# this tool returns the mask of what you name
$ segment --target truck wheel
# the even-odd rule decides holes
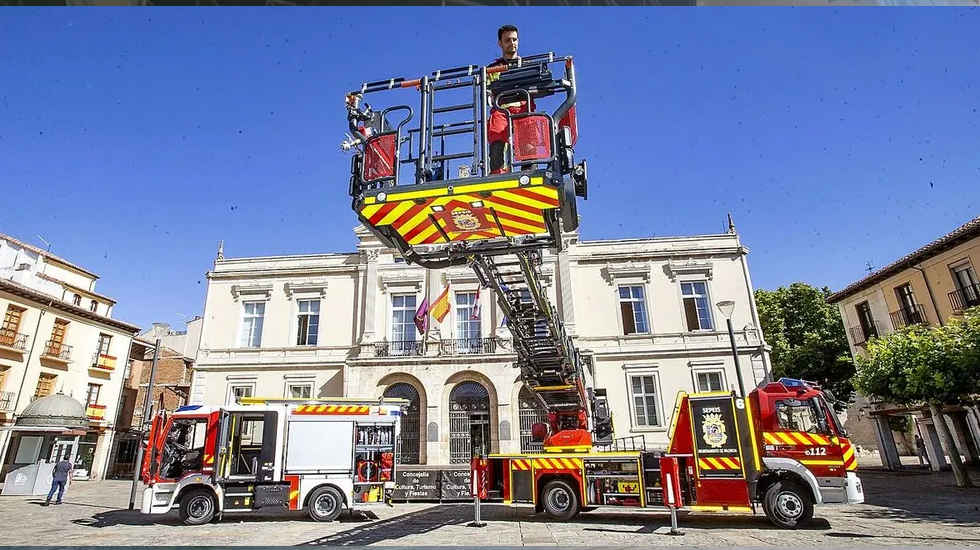
[[[549,516],[558,520],[567,520],[575,516],[579,512],[577,498],[575,493],[571,486],[564,481],[558,480],[553,480],[545,485],[541,493],[541,499],[544,510]]]
[[[339,490],[329,486],[325,486],[317,489],[310,495],[309,500],[308,512],[310,517],[317,521],[332,521],[339,517],[342,510],[343,500]]]
[[[216,501],[214,495],[210,490],[201,488],[192,490],[182,498],[179,510],[180,516],[183,522],[188,525],[200,525],[208,523],[215,517],[216,509]]]
[[[792,529],[809,521],[813,515],[813,502],[809,490],[796,483],[784,481],[777,481],[767,489],[763,503],[763,507],[767,517],[777,527]]]

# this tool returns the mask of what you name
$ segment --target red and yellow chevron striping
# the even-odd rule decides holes
[[[434,244],[446,242],[443,232],[453,241],[476,240],[503,236],[501,230],[508,236],[547,233],[543,212],[559,207],[559,197],[557,188],[540,184],[540,178],[533,178],[535,185],[519,188],[517,181],[458,187],[452,195],[446,190],[436,190],[390,194],[383,203],[367,201],[359,212],[374,227],[390,226],[410,245]]]
[[[214,456],[209,454],[204,454],[203,457],[203,464],[206,465],[210,465],[214,463]]]
[[[856,470],[858,466],[854,447],[848,442],[843,444],[843,453],[842,457],[844,464],[846,470],[851,471]]]
[[[741,466],[740,460],[736,457],[702,457],[697,460],[700,470],[739,470]]]
[[[811,446],[820,445],[829,445],[830,441],[825,437],[818,434],[793,431],[780,431],[776,432],[764,432],[763,436],[766,443],[777,445]]]
[[[512,470],[523,471],[534,469],[567,470],[579,470],[583,468],[583,460],[578,458],[565,458],[557,457],[555,458],[512,459],[511,460],[511,466]]]
[[[370,406],[354,405],[300,405],[291,413],[295,415],[367,415],[370,411]]]

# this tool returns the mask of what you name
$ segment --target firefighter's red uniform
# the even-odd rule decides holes
[[[495,143],[502,143],[506,144],[508,139],[508,125],[507,116],[503,110],[493,107],[490,112],[487,131],[488,141],[493,149]],[[527,102],[522,100],[501,105],[512,114],[518,114],[528,112]],[[491,162],[493,169],[491,173],[496,174],[505,173],[509,167],[505,165],[501,166],[493,166],[495,163]],[[503,58],[498,58],[489,64],[488,67],[497,66],[508,62]],[[498,79],[501,73],[493,73],[487,76],[488,83]],[[530,108],[533,112],[536,108],[535,104],[532,98]]]

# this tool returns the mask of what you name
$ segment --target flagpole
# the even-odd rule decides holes
[[[430,275],[433,270],[425,269],[425,303],[428,305],[425,313],[425,323],[424,321],[425,330],[423,336],[423,354],[427,355],[428,338],[431,321],[430,315],[431,303],[429,300],[430,296],[431,279]]]

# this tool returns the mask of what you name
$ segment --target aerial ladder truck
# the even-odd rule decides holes
[[[562,252],[562,233],[578,229],[577,198],[588,198],[587,162],[575,160],[574,147],[578,139],[576,78],[572,57],[546,53],[488,66],[470,65],[435,71],[417,78],[396,77],[365,83],[345,95],[349,133],[340,148],[352,152],[349,192],[357,219],[385,245],[398,251],[405,260],[431,270],[464,265],[472,267],[483,288],[492,288],[513,337],[521,379],[547,411],[547,424],[534,425],[534,438],[544,441],[541,453],[492,455],[478,462],[476,491],[510,504],[529,503],[559,521],[595,507],[622,506],[663,510],[755,512],[758,504],[772,523],[790,529],[810,519],[814,504],[863,502],[863,494],[852,447],[831,406],[834,398],[812,383],[787,378],[768,383],[743,396],[733,391],[677,395],[666,449],[654,450],[613,439],[612,419],[605,392],[589,380],[584,359],[543,290],[539,273],[545,251]],[[487,127],[491,109],[501,109],[509,122],[504,170],[491,170]],[[365,100],[379,94],[408,100],[377,109]],[[502,107],[517,102],[527,106],[525,110]]]

